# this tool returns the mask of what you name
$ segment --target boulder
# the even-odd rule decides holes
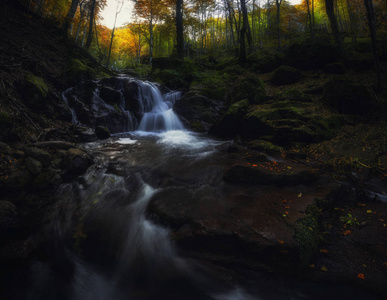
[[[33,108],[43,108],[46,102],[47,94],[48,96],[49,89],[43,78],[36,76],[32,74],[27,74],[24,79],[24,81],[20,85],[20,90],[22,98],[26,103],[29,106]]]
[[[343,64],[341,63],[330,63],[332,64],[328,64],[323,67],[323,72],[326,73],[331,74],[335,74],[340,75],[338,74],[343,74],[345,73],[345,69]]]
[[[267,99],[265,86],[262,80],[259,79],[256,75],[252,74],[247,74],[249,75],[239,77],[234,84],[232,88],[231,96],[233,102],[242,100],[247,98],[250,103],[255,103],[257,104],[262,103]]]
[[[287,85],[292,84],[297,82],[302,78],[302,74],[299,70],[289,66],[281,66],[274,71],[270,79],[273,84],[278,85]]]
[[[312,99],[311,96],[296,88],[291,88],[280,92],[275,95],[275,98],[281,101],[287,100],[294,101],[308,102],[313,100]]]
[[[25,151],[26,156],[28,156],[35,159],[41,163],[43,167],[47,167],[50,165],[51,161],[51,155],[46,151],[42,149],[40,149],[36,147],[25,147],[24,151]]]
[[[37,160],[31,157],[27,157],[25,161],[25,163],[27,168],[32,174],[37,175],[41,173],[42,171],[42,164]]]
[[[110,136],[110,132],[108,128],[102,126],[98,126],[95,130],[95,133],[98,139],[101,140],[108,139]]]
[[[94,131],[90,128],[86,129],[88,130],[82,131],[79,134],[79,135],[81,142],[86,143],[90,142],[94,142],[98,140],[98,139]]]
[[[83,174],[92,163],[93,161],[91,157],[85,152],[77,148],[72,148],[68,150],[67,150],[65,155],[64,158],[64,166],[67,170],[69,173],[76,174]]]
[[[0,153],[3,154],[11,154],[12,152],[12,151],[9,145],[3,142],[0,142]]]
[[[339,113],[348,114],[363,115],[369,111],[377,103],[377,99],[375,93],[371,89],[364,85],[352,83],[352,82],[346,79],[335,78],[329,81],[324,87],[324,102]]]

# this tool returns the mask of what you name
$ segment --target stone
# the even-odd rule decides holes
[[[302,74],[299,70],[289,66],[281,66],[274,71],[270,79],[273,84],[278,85],[287,85],[292,84],[297,82],[302,78]]]
[[[101,140],[108,139],[110,136],[110,132],[108,128],[102,126],[98,126],[97,128],[96,126],[95,133],[96,135],[99,140]]]
[[[263,103],[267,98],[265,86],[262,80],[261,80],[254,74],[246,74],[248,75],[241,76],[235,81],[232,89],[231,96],[233,102],[242,100],[247,99],[251,103],[257,103],[255,104]]]
[[[22,96],[25,101],[30,107],[37,108],[42,108],[45,104],[49,89],[43,78],[36,76],[32,74],[27,74],[24,79],[24,82],[20,84],[20,88]]]
[[[25,161],[25,163],[27,168],[32,174],[37,175],[41,173],[42,171],[42,164],[37,160],[31,157],[27,157]]]
[[[97,141],[97,137],[95,133],[95,132],[92,131],[92,129],[88,129],[86,130],[79,133],[79,134],[81,141],[82,142],[86,143],[90,142],[94,142]]]
[[[29,156],[37,160],[41,163],[43,167],[47,167],[50,165],[51,161],[51,155],[46,151],[42,149],[40,149],[36,147],[25,147],[24,151],[25,151],[26,156]]]
[[[92,159],[91,158],[88,154],[81,150],[77,148],[72,148],[68,150],[67,149],[64,159],[64,166],[68,171],[68,172],[76,174],[83,174],[92,163]]]
[[[74,148],[75,145],[72,143],[67,142],[63,141],[45,141],[43,142],[38,142],[31,144],[32,147],[41,148],[46,148],[67,150],[71,148]]]

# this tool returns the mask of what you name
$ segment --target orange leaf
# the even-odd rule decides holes
[[[320,249],[320,252],[325,253],[327,253],[330,252],[326,249]]]
[[[277,240],[280,244],[284,244],[285,242],[283,240],[277,239]]]
[[[350,235],[351,234],[351,230],[347,230],[342,234],[345,236]]]
[[[361,279],[365,279],[365,275],[361,273],[359,273],[357,277]]]

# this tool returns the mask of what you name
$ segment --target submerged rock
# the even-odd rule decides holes
[[[108,128],[102,126],[98,126],[95,130],[95,133],[97,137],[99,140],[103,140],[109,138],[110,136],[110,132]]]

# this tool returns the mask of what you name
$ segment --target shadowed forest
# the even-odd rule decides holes
[[[2,0],[0,7],[0,299],[118,300],[135,299],[241,300],[260,299],[385,299],[387,276],[387,0],[304,0],[296,6],[285,0],[132,0],[133,10],[124,26],[104,27],[101,14],[108,0]],[[115,16],[129,13],[123,9],[124,0],[116,0]]]

